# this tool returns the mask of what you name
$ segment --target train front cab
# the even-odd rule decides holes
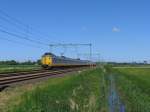
[[[49,55],[43,55],[41,60],[42,66],[42,67],[46,69],[51,68],[52,64],[52,57]]]

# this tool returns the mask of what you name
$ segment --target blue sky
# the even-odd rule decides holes
[[[106,60],[117,61],[135,61],[150,60],[150,49],[149,45],[150,41],[150,12],[149,14],[150,6],[150,0],[0,0],[0,10],[6,12],[9,16],[13,17],[26,24],[33,27],[37,31],[35,32],[29,28],[23,30],[14,26],[14,25],[2,20],[1,19],[2,14],[0,13],[0,26],[2,25],[6,31],[16,33],[22,36],[22,35],[32,39],[48,43],[92,43],[93,47],[93,53],[100,53],[102,59]],[[34,60],[39,58],[45,52],[49,51],[49,47],[32,43],[25,40],[14,37],[0,32],[0,60],[10,59],[23,60],[31,59]],[[74,51],[71,49],[69,55],[69,49],[67,55],[71,56],[75,55]],[[84,50],[78,51],[83,53],[87,53],[88,49],[84,47]],[[27,30],[32,31],[34,35],[30,37]],[[10,42],[1,38],[7,38],[16,42]],[[37,47],[28,46],[30,44]]]

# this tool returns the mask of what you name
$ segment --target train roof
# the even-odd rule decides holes
[[[48,52],[43,55],[50,55],[55,57],[57,56],[52,53]]]
[[[50,52],[48,52],[43,55],[52,55],[50,56],[54,57],[65,58],[63,59],[67,58],[69,57],[61,56],[57,56],[54,54]],[[71,59],[71,58],[70,57],[70,59]]]

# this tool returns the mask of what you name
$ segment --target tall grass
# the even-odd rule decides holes
[[[106,88],[103,73],[104,72],[100,69],[96,69],[94,70],[90,70],[79,73],[75,75],[67,76],[60,78],[51,79],[47,82],[31,91],[28,91],[21,96],[18,100],[19,100],[17,104],[15,105],[11,105],[8,109],[9,112],[96,112],[107,111],[107,104],[106,93],[104,88]]]
[[[150,110],[150,69],[142,68],[118,68],[117,70],[115,69],[114,75],[116,79],[116,82],[118,87],[118,91],[119,91],[126,106],[126,108],[127,112],[149,112]]]

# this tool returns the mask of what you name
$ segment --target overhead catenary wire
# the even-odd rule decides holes
[[[0,32],[7,34],[11,36],[17,37],[17,38],[26,40],[34,43],[39,44],[46,46],[49,46],[47,44],[36,40],[33,40],[24,36],[21,36],[17,34],[11,32],[5,31],[7,30],[0,29]]]
[[[39,49],[39,48],[42,49],[43,49],[41,46],[33,45],[26,43],[21,42],[14,40],[9,39],[4,37],[0,37],[1,40],[3,40],[13,43],[18,44],[24,46],[26,46]]]
[[[33,30],[34,31],[36,32],[36,36],[37,34],[37,33],[41,35],[36,37],[40,38],[41,38],[41,37],[45,39],[43,40],[50,41],[48,37],[41,33],[41,31],[37,30],[35,30],[36,29],[32,27],[26,24],[25,24],[17,19],[9,15],[5,12],[0,9],[0,13],[4,16],[2,17],[0,14],[0,19],[1,19],[9,23],[10,24],[14,25],[17,29],[18,27],[20,31],[20,27],[22,29],[24,29],[22,30],[26,32],[28,29],[28,33],[32,35],[33,35]],[[31,29],[32,31],[32,32],[30,31]],[[44,36],[41,36],[42,35]]]
[[[26,33],[26,35],[28,35],[30,38],[31,36],[33,37],[33,36],[35,37],[34,34],[30,30],[33,29],[28,26],[27,26],[26,27],[24,26],[22,27],[22,26],[17,25],[17,24],[9,20],[8,19],[0,16],[0,19],[10,24],[17,28],[17,31],[19,30],[20,31],[24,32],[24,33]],[[40,38],[41,39],[41,37],[40,36],[36,36],[36,38]],[[46,41],[49,41],[49,40],[46,40]],[[2,27],[2,25],[0,27]],[[43,40],[45,40],[44,38]],[[31,29],[29,30],[29,29]],[[36,34],[36,35],[38,35]],[[6,27],[5,27],[6,28]],[[43,37],[42,37],[43,38]]]
[[[32,37],[31,36],[25,33],[19,32],[14,31],[16,30],[12,30],[14,35],[14,33],[18,35],[19,35],[19,36],[17,36],[21,38],[20,39],[23,39],[20,37],[22,37],[23,37],[24,40],[25,38],[29,40],[28,41],[32,42],[31,41],[33,42],[34,40],[34,44],[36,41],[36,44],[41,44],[41,42],[44,46],[44,44],[47,45],[45,44],[49,45],[47,43],[39,41],[40,40],[35,40],[28,37]],[[0,24],[0,28],[2,28],[2,30],[6,29],[4,30],[7,32],[9,32],[7,27],[4,26]],[[1,32],[5,33],[3,31]],[[22,36],[20,36],[20,35],[24,35]],[[20,34],[18,34],[18,33],[19,33]]]
[[[18,29],[17,31],[13,29],[10,30],[13,32],[14,34],[14,32],[18,34],[19,33],[19,35],[23,35],[27,37],[27,38],[31,35],[26,34],[28,33],[19,32],[18,33]],[[9,30],[10,32],[9,28],[4,26],[0,24],[0,28],[4,29],[8,31]]]
[[[1,20],[6,22],[12,25],[20,30],[22,29],[22,30],[26,31],[26,28],[18,25],[12,21],[7,18],[6,18],[1,15],[0,14],[0,18]]]

